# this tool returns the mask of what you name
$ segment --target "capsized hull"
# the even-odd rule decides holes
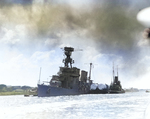
[[[87,93],[90,94],[107,94],[108,93],[108,89],[104,89],[100,90],[101,89],[94,89],[96,90],[91,90]]]
[[[88,94],[87,93],[89,92],[85,91],[79,91],[78,88],[68,89],[60,87],[55,87],[48,85],[46,85],[38,84],[38,97],[43,97],[56,96],[71,95]]]

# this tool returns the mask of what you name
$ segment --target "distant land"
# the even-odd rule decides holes
[[[24,94],[26,91],[31,89],[35,87],[25,86],[8,86],[4,84],[0,84],[0,95],[24,95]]]
[[[29,90],[32,90],[33,88],[33,90],[38,88],[34,87],[28,86],[9,86],[4,84],[0,84],[0,96],[9,95],[22,95],[29,94]],[[127,92],[135,92],[144,91],[145,93],[146,90],[150,90],[150,89],[141,89],[135,88],[131,87],[133,88],[124,89],[126,93]]]

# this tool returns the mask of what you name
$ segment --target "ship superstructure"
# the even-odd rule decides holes
[[[72,52],[74,52],[74,48],[70,47],[64,47],[63,49],[65,57],[65,59],[63,59],[64,67],[60,67],[59,72],[58,71],[57,75],[53,75],[51,80],[50,81],[48,85],[42,84],[38,84],[38,95],[39,97],[52,96],[70,95],[74,95],[85,94],[89,92],[92,81],[87,75],[88,75],[88,72],[83,70],[80,71],[80,69],[76,67],[74,67],[71,65],[75,62],[74,61],[71,57]]]

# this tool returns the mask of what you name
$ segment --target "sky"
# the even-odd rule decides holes
[[[53,1],[42,1],[34,0],[33,2],[28,4],[15,2],[12,4],[1,4],[0,11],[0,80],[0,84],[13,85],[13,86],[20,85],[36,86],[39,79],[40,66],[41,68],[41,74],[40,81],[49,81],[52,75],[56,75],[59,70],[59,67],[64,65],[62,61],[64,57],[62,48],[66,46],[75,48],[76,52],[73,52],[72,57],[75,61],[74,66],[84,70],[89,71],[90,66],[89,63],[93,62],[92,75],[92,80],[96,83],[110,84],[112,79],[112,68],[114,62],[115,74],[117,74],[117,66],[119,73],[119,79],[121,82],[123,88],[128,88],[132,87],[139,88],[150,88],[149,84],[150,70],[150,46],[148,39],[143,38],[143,32],[146,27],[139,23],[136,16],[140,10],[148,6],[148,2],[145,0],[142,4],[140,0],[134,0],[131,2],[127,1],[115,0],[113,2],[110,0],[105,0],[92,2],[92,0],[84,1],[66,0],[63,2],[59,0]],[[84,50],[82,52],[78,49]]]

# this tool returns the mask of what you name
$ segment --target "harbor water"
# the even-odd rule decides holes
[[[68,96],[46,97],[25,97],[21,95],[19,96],[0,96],[0,119],[144,119],[148,116],[147,111],[149,107],[150,95],[150,93],[147,93],[143,91],[139,91],[141,92],[128,93],[120,94],[100,94],[72,96]]]

